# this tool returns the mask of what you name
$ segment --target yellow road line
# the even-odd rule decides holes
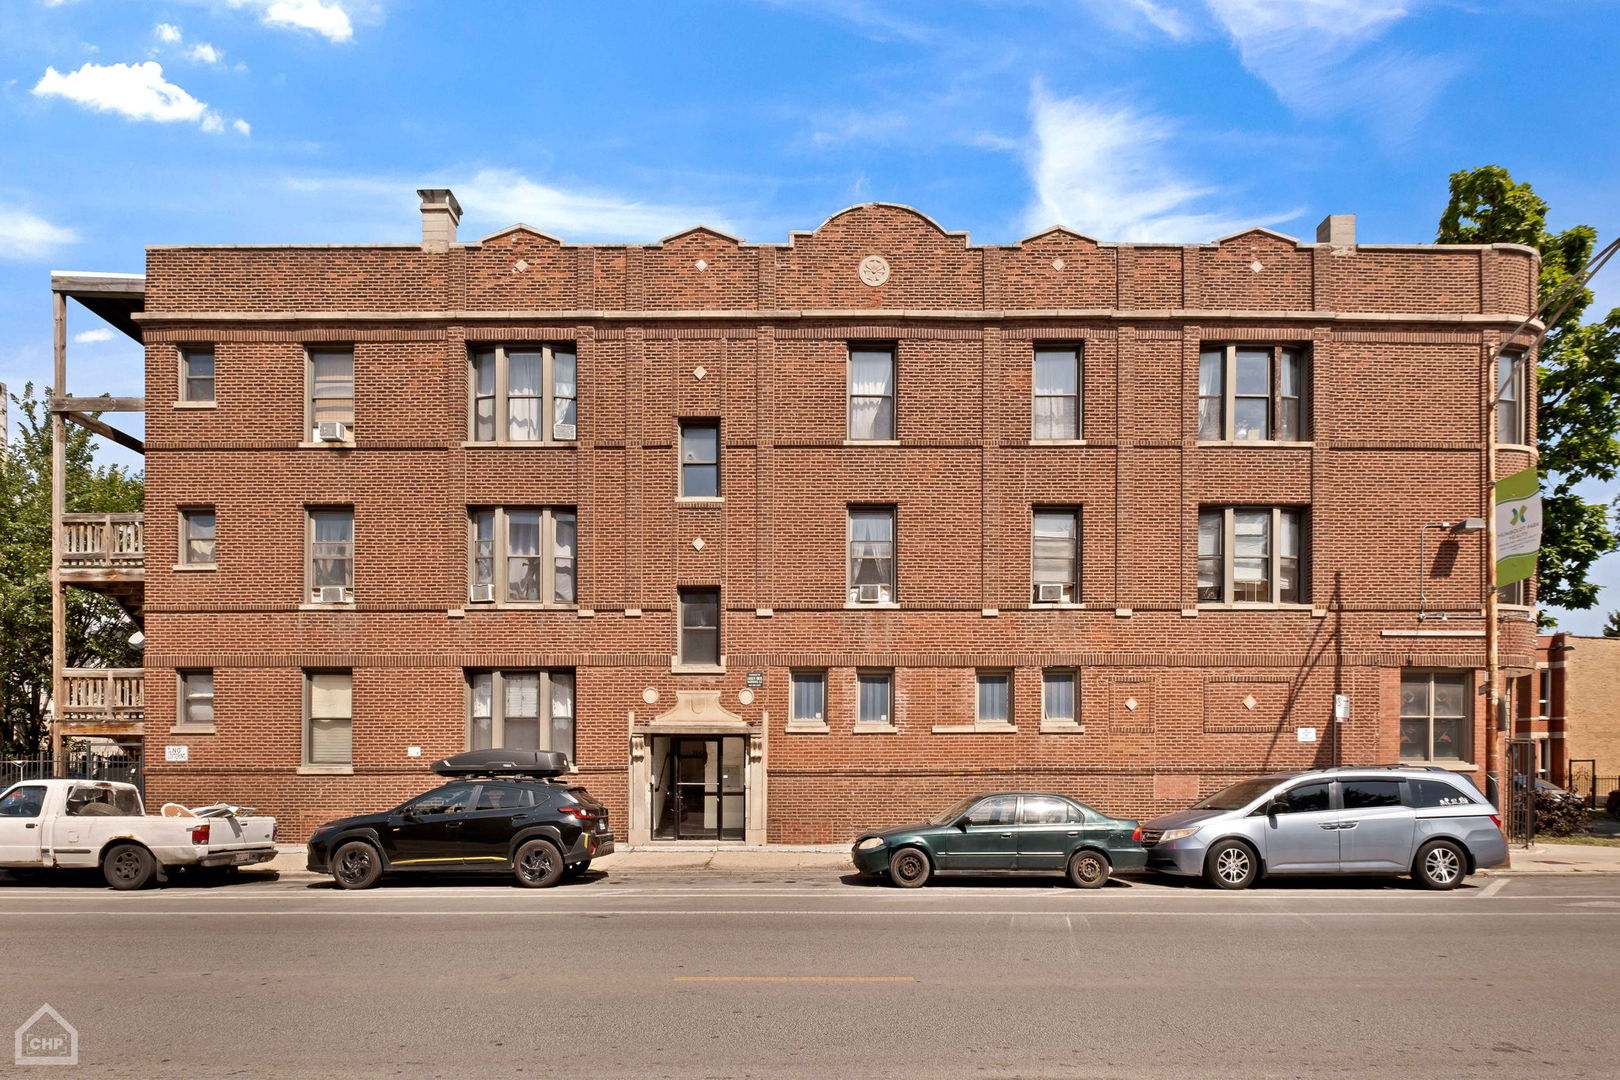
[[[850,982],[873,983],[896,982],[917,982],[914,976],[675,976],[672,981],[679,982]]]

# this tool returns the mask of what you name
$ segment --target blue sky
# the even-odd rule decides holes
[[[612,3],[476,0],[5,0],[0,12],[0,270],[0,382],[49,379],[48,269],[141,272],[144,244],[407,241],[417,236],[416,186],[452,186],[466,210],[462,236],[478,236],[519,220],[574,241],[651,241],[700,221],[756,241],[779,241],[854,202],[903,201],[982,242],[1008,242],[1057,222],[1103,239],[1201,241],[1256,223],[1309,239],[1322,215],[1355,212],[1363,242],[1431,241],[1451,171],[1496,162],[1552,204],[1554,227],[1591,223],[1608,239],[1620,228],[1620,143],[1612,115],[1620,89],[1620,0],[616,0]],[[139,352],[76,311],[71,354],[74,392],[140,393]],[[1566,629],[1594,634],[1620,594],[1609,592],[1599,609],[1562,618]],[[1620,269],[1598,285],[1599,308],[1620,305]],[[1599,576],[1620,585],[1620,557],[1608,558]]]

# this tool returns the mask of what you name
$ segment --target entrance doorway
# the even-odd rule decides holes
[[[676,736],[652,735],[650,748],[654,775],[652,838],[660,840],[744,840],[746,824],[746,788],[747,736]]]

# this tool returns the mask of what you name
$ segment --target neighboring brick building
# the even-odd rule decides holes
[[[1522,246],[1355,245],[1352,218],[1329,218],[1314,245],[1258,228],[1203,245],[1106,244],[1057,228],[1008,246],[978,246],[905,206],[860,204],[781,244],[749,244],[701,227],[646,245],[573,246],[519,225],[469,244],[453,241],[458,209],[446,192],[425,192],[422,245],[151,247],[138,325],[147,350],[145,737],[154,799],[243,801],[279,815],[290,838],[335,815],[389,805],[431,784],[425,763],[480,741],[572,746],[581,779],[612,806],[619,835],[824,843],[935,811],[962,793],[1007,787],[1063,790],[1114,814],[1151,815],[1262,769],[1434,757],[1478,778],[1484,743],[1481,534],[1427,531],[1420,612],[1419,530],[1484,512],[1487,350],[1531,309],[1536,255]],[[1504,664],[1534,665],[1533,624],[1504,622]],[[1534,386],[1520,387],[1515,445],[1532,439]],[[1499,450],[1503,475],[1534,460],[1526,444]],[[1333,693],[1349,694],[1354,714],[1334,732]]]
[[[1539,637],[1536,675],[1519,681],[1516,740],[1529,745],[1526,754],[1540,777],[1594,798],[1601,806],[1609,791],[1620,788],[1620,638],[1590,637],[1560,633]]]

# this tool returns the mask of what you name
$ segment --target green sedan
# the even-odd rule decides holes
[[[1061,872],[1078,888],[1100,888],[1114,872],[1143,872],[1147,858],[1137,821],[1111,818],[1062,795],[1012,792],[974,795],[925,822],[863,833],[853,845],[855,869],[866,874],[885,874],[898,887],[915,888],[924,885],[936,872]]]

